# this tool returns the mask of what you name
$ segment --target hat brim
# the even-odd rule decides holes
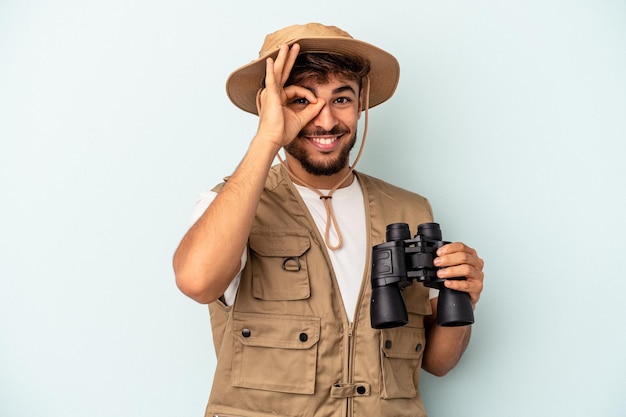
[[[370,61],[370,79],[369,108],[373,107],[389,99],[394,93],[399,80],[399,64],[394,56],[379,48],[368,43],[351,38],[341,37],[317,37],[292,40],[289,45],[296,43],[300,44],[300,53],[306,52],[323,53],[337,53],[347,55],[356,55],[364,57]],[[262,88],[265,76],[266,58],[275,58],[279,54],[277,49],[235,70],[228,78],[226,84],[227,95],[236,106],[245,111],[257,115],[256,97],[258,90]]]

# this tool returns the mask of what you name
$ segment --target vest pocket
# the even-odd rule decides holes
[[[289,393],[314,394],[317,362],[317,348],[320,332],[320,319],[316,317],[297,316],[235,312],[233,316],[233,326],[234,338],[232,372],[232,386]]]
[[[381,378],[381,398],[385,399],[402,398],[414,398],[417,394],[417,389],[425,339],[425,331],[423,327],[423,316],[409,313],[409,324],[402,327],[382,330],[380,342]]]
[[[272,301],[303,300],[310,297],[310,287],[306,252],[310,249],[310,238],[307,229],[274,229],[256,229],[251,232],[250,239],[250,259],[252,270],[252,295],[258,299]]]

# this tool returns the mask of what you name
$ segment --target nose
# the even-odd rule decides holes
[[[315,126],[322,129],[326,131],[330,131],[339,123],[335,116],[330,106],[327,104],[323,106],[323,107],[318,115],[312,121]]]

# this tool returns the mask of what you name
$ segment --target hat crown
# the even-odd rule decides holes
[[[296,40],[311,38],[336,37],[341,37],[353,39],[351,35],[345,31],[335,26],[328,26],[318,23],[309,23],[302,25],[292,25],[267,35],[259,53],[259,58],[263,57],[279,49],[281,45],[289,44]]]

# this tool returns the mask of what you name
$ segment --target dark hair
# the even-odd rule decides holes
[[[362,79],[370,73],[370,62],[366,59],[356,56],[344,55],[332,53],[302,53],[297,58],[295,62],[286,85],[299,84],[302,80],[311,78],[321,83],[328,82],[331,76],[344,81],[356,81],[361,88]]]

